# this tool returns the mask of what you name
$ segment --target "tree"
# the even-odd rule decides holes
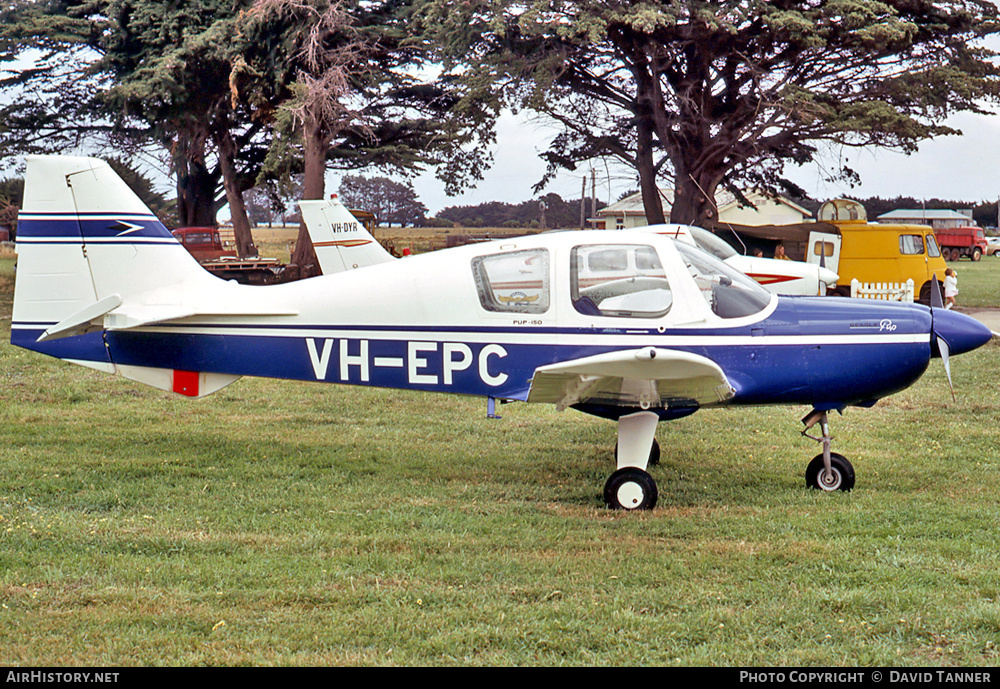
[[[152,144],[169,152],[171,172],[177,177],[178,222],[187,225],[213,225],[218,208],[229,202],[239,254],[250,254],[253,244],[240,193],[253,184],[253,155],[246,150],[262,129],[231,107],[229,77],[235,30],[234,20],[240,4],[225,0],[200,2],[157,0],[19,0],[8,5],[0,25],[0,45],[8,56],[31,57],[29,64],[13,72],[0,85],[28,96],[11,99],[0,113],[6,125],[0,135],[3,153],[56,152],[90,143],[99,149],[108,144],[136,155]],[[216,194],[221,179],[226,197]]]
[[[169,148],[178,182],[178,205],[183,225],[213,225],[218,207],[228,202],[238,255],[247,256],[256,253],[241,193],[253,185],[253,175],[241,172],[237,160],[248,157],[244,150],[261,128],[250,121],[249,113],[239,113],[231,98],[230,85],[238,12],[250,0],[140,0],[100,0],[90,3],[110,27],[101,42],[102,57],[96,66],[114,78],[102,98],[109,110],[147,123],[153,136]],[[216,188],[220,177],[226,195],[216,203]],[[209,155],[216,157],[217,169],[210,169]]]
[[[648,217],[653,223],[664,220],[656,188],[660,174],[669,177],[675,192],[670,221],[710,224],[718,217],[713,198],[720,185],[739,195],[740,187],[794,188],[783,176],[786,165],[813,162],[819,145],[882,146],[912,153],[924,139],[958,132],[945,123],[948,116],[958,111],[987,112],[985,104],[998,102],[1000,71],[980,39],[999,32],[997,6],[987,0],[933,2],[906,0],[825,0],[752,2],[586,0],[563,2],[470,0],[459,5],[442,0],[426,0],[420,9],[426,33],[445,46],[451,59],[466,66],[465,79],[480,86],[479,98],[489,96],[515,107],[532,109],[562,124],[563,131],[546,154],[552,167],[569,167],[595,156],[614,156],[636,167]]]
[[[606,205],[602,202],[592,203],[592,198],[564,200],[557,194],[549,193],[537,199],[514,204],[499,202],[488,202],[470,206],[455,206],[444,208],[438,213],[438,217],[466,227],[512,227],[516,228],[541,227],[541,207],[544,203],[545,227],[560,228],[578,228],[581,203],[588,209],[594,206],[601,209]]]
[[[338,191],[341,202],[350,208],[366,210],[374,213],[378,222],[387,226],[397,223],[402,227],[408,225],[415,225],[423,221],[427,212],[426,206],[419,201],[411,184],[396,182],[386,177],[367,178],[362,176],[347,175],[342,180]]]
[[[322,198],[326,168],[352,169],[371,168],[407,174],[434,165],[451,194],[481,177],[489,158],[485,148],[472,144],[493,140],[492,120],[474,108],[454,109],[459,100],[455,85],[442,79],[426,82],[415,77],[427,64],[427,48],[412,39],[407,23],[409,0],[258,0],[242,20],[242,59],[232,77],[234,93],[273,128],[272,144],[264,173],[277,178],[302,173],[305,199]],[[292,260],[301,270],[317,264],[305,226],[301,227]]]
[[[6,228],[9,232],[9,236],[13,240],[16,234],[17,216],[22,203],[24,183],[23,178],[9,178],[0,180],[0,227]]]
[[[243,22],[243,62],[233,75],[234,92],[254,109],[257,117],[271,124],[274,134],[265,173],[276,178],[302,172],[305,199],[322,198],[326,168],[349,170],[365,168],[410,174],[433,165],[450,194],[481,178],[489,159],[487,148],[476,143],[493,141],[493,119],[474,107],[455,108],[460,101],[457,84],[441,78],[428,81],[416,77],[428,66],[428,47],[413,39],[407,17],[412,0],[258,0]],[[302,268],[317,265],[305,226],[301,226],[292,261]]]

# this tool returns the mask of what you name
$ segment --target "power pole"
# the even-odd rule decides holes
[[[586,192],[586,176],[584,175],[581,180],[582,184],[581,189],[580,212],[580,230],[584,230],[586,227],[586,214],[585,210]],[[1000,210],[998,210],[998,214],[1000,214]]]
[[[596,170],[592,168],[591,173],[592,188],[591,207],[591,216],[594,227],[596,230]]]

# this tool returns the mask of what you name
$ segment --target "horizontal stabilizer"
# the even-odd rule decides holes
[[[159,304],[149,305],[124,305],[120,295],[114,294],[97,301],[82,309],[49,328],[38,338],[38,342],[79,335],[105,328],[112,330],[125,330],[166,323],[193,317],[262,317],[297,316],[299,311],[286,308],[263,308],[258,305],[222,304],[214,306],[197,306]]]
[[[732,398],[735,392],[721,368],[711,360],[692,353],[650,348],[613,352],[545,366],[536,369],[528,396],[527,402],[554,403],[560,409],[584,402],[609,404],[647,408],[666,407],[672,404],[697,405],[716,404]]]
[[[84,334],[84,333],[101,329],[101,325],[98,320],[122,304],[121,295],[113,294],[90,305],[76,312],[44,331],[37,341],[39,342]]]
[[[126,330],[167,323],[194,317],[270,317],[298,315],[298,311],[284,308],[270,309],[235,304],[231,306],[222,305],[215,308],[210,308],[180,305],[145,305],[132,307],[126,306],[106,315],[105,324],[109,330]]]

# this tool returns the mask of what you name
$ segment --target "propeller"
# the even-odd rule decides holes
[[[937,278],[935,273],[932,277],[932,282],[930,298],[930,304],[931,308],[943,308],[944,306],[941,288],[941,284]]]
[[[946,341],[939,335],[935,333],[937,346],[942,360],[953,399],[953,401],[957,401],[951,375],[949,359],[950,348]],[[941,289],[941,285],[937,278],[935,273],[932,278],[932,282],[930,298],[930,304],[932,311],[932,319],[934,309],[940,309],[944,307]]]

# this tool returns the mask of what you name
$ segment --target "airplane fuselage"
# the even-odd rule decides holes
[[[445,392],[517,400],[526,399],[533,374],[540,366],[626,349],[652,347],[684,351],[704,356],[720,365],[736,390],[730,404],[808,404],[828,408],[869,403],[908,386],[924,372],[932,355],[930,309],[924,306],[830,298],[776,297],[759,313],[724,323],[693,297],[679,318],[675,309],[659,318],[583,314],[571,307],[568,286],[569,245],[557,235],[455,249],[306,281],[263,287],[225,285],[232,299],[284,305],[298,312],[295,317],[199,316],[133,330],[109,330],[50,342],[34,342],[47,324],[17,324],[12,342],[63,358],[100,361],[124,365]],[[471,265],[478,256],[529,249],[544,245],[550,253],[550,303],[543,313],[485,311],[480,303]],[[657,411],[664,418],[688,413],[698,407],[679,403]],[[582,409],[610,417],[622,414],[623,409],[582,405]],[[588,241],[608,241],[607,236],[589,235]],[[666,239],[645,238],[655,244]]]

